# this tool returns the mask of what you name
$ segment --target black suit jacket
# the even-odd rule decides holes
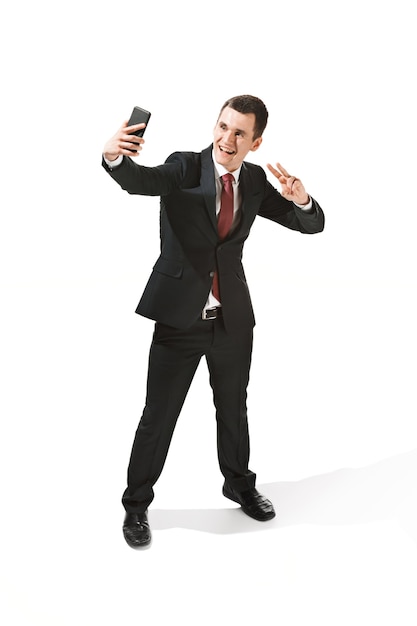
[[[128,193],[160,196],[160,222],[161,250],[136,310],[138,314],[180,329],[187,329],[200,317],[211,288],[214,271],[218,269],[224,321],[227,330],[251,328],[255,322],[250,296],[241,260],[244,242],[248,236],[255,217],[259,215],[291,229],[306,233],[319,233],[324,227],[324,214],[314,199],[312,212],[303,211],[287,200],[268,182],[264,170],[259,166],[245,162],[242,166],[239,186],[242,200],[240,224],[225,240],[220,241],[217,230],[215,177],[211,145],[200,153],[188,152],[178,152],[171,155],[164,164],[156,167],[144,167],[125,157],[121,165],[113,169],[103,161],[103,165],[113,179]]]

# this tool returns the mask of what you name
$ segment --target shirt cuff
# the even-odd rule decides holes
[[[311,210],[313,205],[311,197],[310,198],[309,202],[305,205],[300,205],[294,202],[295,205],[302,210],[306,211]]]
[[[105,158],[103,154],[103,158],[105,162],[109,167],[114,168],[118,166],[122,163],[123,159],[123,155],[119,155],[119,157],[117,157],[117,159],[110,161]]]

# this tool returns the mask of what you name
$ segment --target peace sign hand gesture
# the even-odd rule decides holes
[[[302,205],[308,204],[310,199],[301,181],[287,172],[281,164],[277,163],[275,169],[271,164],[267,164],[269,171],[277,178],[281,185],[281,195],[288,200],[292,201],[297,204]]]

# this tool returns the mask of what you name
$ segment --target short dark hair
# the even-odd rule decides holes
[[[236,96],[229,99],[224,103],[220,111],[219,118],[224,108],[229,107],[243,114],[249,114],[253,113],[255,115],[254,140],[261,137],[267,124],[268,116],[268,112],[265,105],[262,100],[254,96],[248,95],[239,95],[241,96]]]

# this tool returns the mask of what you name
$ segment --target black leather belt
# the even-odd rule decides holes
[[[215,307],[203,310],[202,315],[202,319],[205,320],[212,320],[222,316],[222,307]]]

